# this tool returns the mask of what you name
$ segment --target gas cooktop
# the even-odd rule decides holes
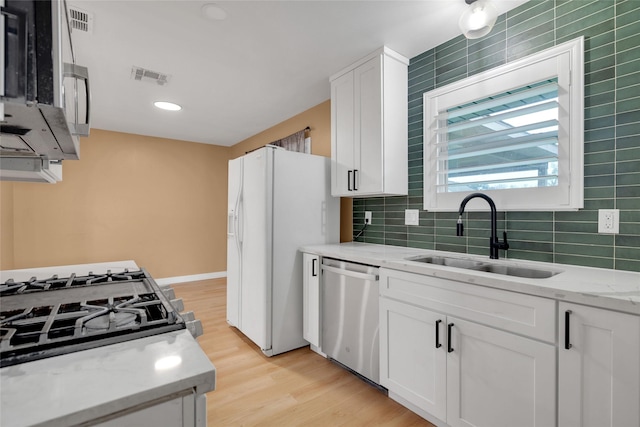
[[[188,314],[187,323],[176,308],[168,298],[173,298],[171,289],[162,290],[144,269],[130,271],[125,269],[117,271],[108,271],[80,275],[72,274],[67,277],[54,276],[43,278],[33,277],[28,280],[16,281],[10,278],[0,285],[0,366],[7,366],[153,335],[189,327],[192,334],[202,333],[200,323],[193,319],[192,313]]]

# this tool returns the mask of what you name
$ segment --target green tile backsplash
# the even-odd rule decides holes
[[[409,67],[408,122],[409,182],[408,196],[353,199],[354,237],[363,226],[365,210],[372,211],[373,222],[358,240],[366,242],[487,255],[489,228],[488,213],[476,212],[466,214],[464,238],[455,236],[457,213],[423,211],[423,112],[422,97],[425,92],[580,36],[585,36],[585,208],[574,212],[500,212],[498,230],[507,229],[510,247],[503,257],[635,271],[640,271],[640,19],[640,0],[532,0],[501,16],[490,34],[478,40],[468,40],[460,36],[412,58]],[[597,209],[620,208],[620,235],[597,234]],[[420,209],[420,226],[404,226],[404,209]]]

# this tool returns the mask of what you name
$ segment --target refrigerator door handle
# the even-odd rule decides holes
[[[235,216],[234,211],[233,211],[228,212],[227,231],[228,229],[227,235],[230,237],[235,235],[235,230],[236,226],[235,221]]]
[[[236,226],[237,240],[239,244],[242,244],[243,240],[243,204],[239,202],[238,207],[238,212],[236,215]]]

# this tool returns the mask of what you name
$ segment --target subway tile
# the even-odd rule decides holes
[[[631,74],[637,75],[640,68],[640,59],[632,59],[627,62],[623,62],[617,61],[616,70],[616,74],[618,78]]]
[[[607,186],[609,187],[588,187],[584,189],[584,200],[597,199],[603,199],[601,198],[609,199],[613,199],[615,195],[613,187]]]
[[[616,259],[614,268],[618,270],[632,271],[636,272],[640,272],[640,260],[639,260]]]
[[[633,173],[639,171],[640,171],[640,159],[636,159],[638,160],[628,161],[624,161],[616,163],[616,172],[620,174],[623,173]]]
[[[627,124],[640,123],[640,110],[635,110],[637,111],[632,111],[620,113],[615,116],[617,126],[618,125],[623,125]]]
[[[616,116],[604,116],[593,119],[585,120],[584,127],[585,131],[588,131],[605,128],[612,128],[616,123]]]
[[[615,207],[615,203],[614,199],[584,199],[584,209],[587,210],[608,209],[612,209]]]
[[[512,61],[543,50],[554,45],[554,40],[555,36],[553,30],[552,24],[549,24],[540,29],[534,29],[524,33],[522,33],[518,39],[508,39],[507,46],[507,62]]]
[[[610,151],[616,148],[616,139],[607,139],[603,140],[590,142],[587,141],[584,146],[584,150],[585,154],[589,153],[593,153],[605,151]]]
[[[615,103],[609,102],[610,103],[600,104],[585,108],[584,118],[588,119],[610,115],[615,114],[616,109],[615,107]]]
[[[640,234],[640,224],[638,223],[627,223],[621,222],[619,226],[619,230],[621,234],[628,235]],[[638,202],[639,205],[640,203],[640,198],[635,198]],[[629,199],[621,198],[618,200],[631,200]]]
[[[585,85],[585,96],[593,96],[598,95],[604,93],[614,92],[616,87],[616,79],[608,79],[610,80],[601,81],[593,83],[589,85]]]
[[[609,91],[611,92],[600,93],[596,95],[588,96],[585,97],[584,104],[585,108],[595,107],[604,104],[611,104],[616,101],[615,96],[615,91]],[[609,69],[611,76],[608,78],[613,78],[615,70],[612,68]],[[595,79],[596,82],[602,80]]]
[[[555,233],[555,242],[559,243],[570,244],[592,245],[613,247],[614,241],[613,235],[605,234],[577,233]]]
[[[606,258],[583,256],[578,256],[567,254],[556,253],[554,257],[556,263],[592,267],[597,267],[602,268],[613,269],[613,258]]]
[[[617,149],[621,149],[634,148],[638,146],[638,137],[634,135],[633,136],[627,137],[620,137],[615,140],[616,147]]]
[[[632,37],[640,32],[640,24],[636,16],[636,21],[623,25],[618,25],[616,29],[616,35],[619,40],[623,41],[630,37]],[[636,14],[639,12],[635,12]],[[621,22],[618,23],[621,24]]]
[[[556,26],[561,27],[577,23],[584,28],[590,27],[606,19],[612,19],[614,16],[614,8],[612,2],[604,1],[594,1],[589,2],[585,1],[578,2],[581,6],[568,13],[561,15],[556,18]]]
[[[584,165],[592,165],[604,163],[614,163],[616,159],[616,155],[615,151],[606,151],[604,152],[588,153],[584,155]]]
[[[510,248],[507,253],[508,258],[513,259],[521,259],[525,260],[543,262],[547,262],[551,263],[554,262],[554,257],[552,252],[539,252],[523,250],[515,249]]]
[[[640,33],[636,33],[629,37],[622,39],[618,39],[616,43],[616,50],[619,52],[627,51],[627,50],[631,51],[635,51],[640,45]],[[636,31],[640,32],[640,25],[636,26]]]
[[[640,171],[639,173],[635,173],[617,174],[616,177],[616,184],[619,185],[640,186]]]

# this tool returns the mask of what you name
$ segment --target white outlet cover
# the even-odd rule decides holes
[[[405,212],[405,225],[419,225],[419,210],[417,209],[406,209]]]
[[[365,223],[371,225],[372,223],[372,212],[370,211],[365,211]]]
[[[609,234],[619,234],[619,209],[598,209],[598,233]]]

